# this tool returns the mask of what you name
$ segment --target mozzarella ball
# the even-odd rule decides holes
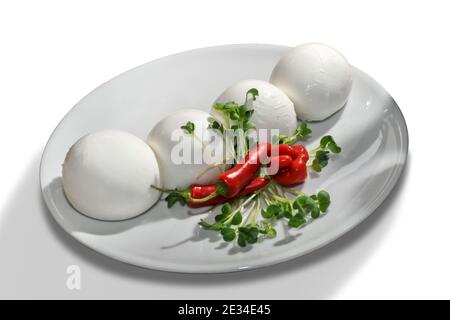
[[[280,60],[273,70],[270,81],[284,91],[294,103],[296,113],[299,118],[303,120],[318,121],[323,120],[336,112],[344,106],[348,99],[351,90],[352,84],[351,66],[340,52],[326,45],[315,43],[301,45],[287,52]]]
[[[253,102],[249,94],[248,105],[254,112],[250,120],[255,125],[256,129],[278,129],[280,134],[287,135],[292,135],[295,131],[297,127],[297,121],[293,103],[281,90],[268,82],[260,80],[243,80],[234,84],[224,91],[216,100],[216,102],[224,102],[233,101],[241,105],[245,103],[246,95],[247,91],[252,88],[256,88],[259,94]],[[224,118],[222,112],[218,111],[213,108],[210,114],[216,119],[222,123],[226,123]]]
[[[155,152],[157,157],[161,172],[161,183],[164,188],[173,189],[184,189],[188,187],[192,184],[208,184],[216,182],[221,172],[226,168],[224,156],[223,138],[212,130],[208,129],[210,115],[204,111],[191,109],[184,109],[166,117],[159,122],[150,132],[147,139],[147,142]],[[190,133],[180,127],[187,125],[188,121],[194,124],[194,131]]]
[[[104,220],[121,220],[131,218],[148,210],[160,197],[160,192],[151,188],[151,185],[158,185],[160,181],[160,175],[157,160],[151,148],[143,141],[137,137],[127,132],[109,130],[89,134],[78,140],[70,149],[64,161],[62,173],[63,187],[66,197],[73,207],[82,213],[93,218]]]

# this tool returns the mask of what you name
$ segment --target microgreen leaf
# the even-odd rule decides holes
[[[312,130],[308,127],[306,122],[302,122],[298,128],[297,128],[296,132],[299,137],[303,139],[307,138],[312,132]]]
[[[185,130],[188,134],[193,134],[195,130],[195,124],[190,121],[188,121],[185,125],[181,126],[181,129]]]
[[[218,222],[225,222],[230,216],[232,212],[232,211],[231,207],[229,203],[225,203],[222,207],[221,210],[221,214],[216,215],[215,217],[215,221]]]
[[[257,89],[256,88],[252,88],[248,90],[246,94],[246,96],[251,95],[252,97],[253,102],[255,99],[256,101],[256,97],[259,96],[259,93]]]
[[[245,247],[246,245],[246,237],[240,232],[239,231],[237,242],[240,247]]]
[[[320,150],[316,152],[315,157],[312,163],[312,168],[317,172],[321,172],[322,169],[328,165],[329,155],[329,151]]]
[[[328,144],[328,149],[333,153],[340,153],[342,151],[341,147],[337,146],[337,144],[333,141]]]
[[[221,229],[221,233],[224,241],[229,242],[235,239],[236,235],[234,228],[226,227]]]
[[[242,221],[242,216],[241,212],[238,211],[233,217],[231,221],[231,224],[234,225],[239,225]]]
[[[270,204],[266,209],[262,211],[262,215],[263,217],[268,219],[278,215],[281,210],[281,207],[277,205],[273,204]]]
[[[256,227],[250,227],[248,230],[248,234],[247,241],[252,244],[257,242],[258,237],[259,233],[259,229]]]
[[[271,226],[267,229],[266,236],[269,238],[275,238],[277,234],[277,233],[276,229]]]
[[[340,153],[342,149],[337,145],[334,139],[331,135],[327,135],[327,136],[322,137],[320,141],[320,148],[324,150],[328,150],[332,152],[333,153]]]
[[[221,210],[222,214],[225,214],[226,215],[231,213],[232,211],[231,205],[229,203],[225,203],[222,207]]]
[[[315,219],[319,217],[320,215],[320,211],[319,207],[315,206],[311,208],[311,217]]]
[[[235,120],[235,121],[240,119],[240,116],[238,112],[234,111],[232,112],[231,113],[230,111],[229,116],[231,120]]]
[[[223,125],[218,122],[219,121],[214,120],[213,122],[209,124],[209,128],[212,129],[218,130],[219,131],[223,134],[224,133],[224,129]]]
[[[306,122],[301,122],[299,126],[297,128],[292,136],[282,135],[279,136],[279,143],[282,144],[287,144],[291,145],[295,143],[300,140],[305,140],[309,137],[312,132],[312,130],[308,127]]]
[[[333,140],[332,136],[328,135],[323,137],[322,137],[320,141],[320,147],[323,149],[325,149],[330,142],[331,141]]]
[[[319,207],[320,211],[325,212],[328,208],[331,202],[330,197],[330,196],[327,191],[322,190],[317,194],[317,198],[319,205]]]
[[[255,127],[255,126],[252,122],[248,121],[244,121],[243,124],[243,130],[246,131],[251,130],[249,129],[254,129]]]
[[[165,200],[167,203],[168,208],[172,208],[171,207],[178,202],[183,206],[184,206],[186,202],[185,197],[183,197],[183,195],[176,191],[172,191],[174,192],[170,192],[166,197]]]
[[[215,223],[213,224],[209,223],[203,219],[198,223],[203,227],[203,228],[209,230],[218,231],[222,230],[223,226],[221,223]]]
[[[306,221],[302,214],[297,214],[295,215],[289,219],[288,225],[292,227],[297,228],[306,223]]]

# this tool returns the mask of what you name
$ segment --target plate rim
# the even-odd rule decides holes
[[[235,47],[255,47],[279,49],[286,49],[291,48],[288,46],[257,43],[240,43],[238,44],[231,44],[205,47],[188,50],[164,56],[141,64],[125,71],[109,79],[96,87],[85,95],[66,112],[51,133],[44,147],[40,161],[39,170],[39,182],[41,190],[41,195],[46,205],[48,211],[57,223],[70,237],[90,250],[114,260],[135,267],[143,269],[177,273],[182,274],[213,274],[232,273],[253,270],[277,265],[287,261],[293,260],[309,254],[326,246],[348,233],[358,226],[375,212],[378,207],[383,203],[396,185],[404,172],[408,160],[409,146],[409,132],[405,117],[397,103],[390,93],[378,82],[368,74],[356,67],[351,66],[363,74],[385,91],[392,100],[392,108],[399,114],[401,122],[400,132],[404,134],[404,143],[400,152],[400,163],[393,171],[385,186],[373,201],[370,207],[365,210],[365,214],[358,216],[353,223],[346,227],[333,232],[325,241],[319,241],[319,243],[307,249],[296,254],[288,254],[276,261],[270,261],[264,262],[254,265],[241,266],[232,268],[219,266],[210,266],[206,269],[196,270],[191,269],[181,270],[173,266],[146,265],[137,261],[131,262],[116,254],[95,248],[68,231],[57,217],[44,191],[45,187],[43,184],[43,162],[53,137],[64,121],[76,110],[78,105],[92,93],[96,91],[110,82],[145,65],[157,63],[161,60],[181,55],[189,54],[197,51],[218,50]]]

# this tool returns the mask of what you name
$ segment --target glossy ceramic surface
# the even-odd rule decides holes
[[[196,225],[201,217],[188,215],[185,207],[176,206],[169,211],[163,201],[139,217],[121,222],[107,222],[94,220],[80,214],[70,206],[64,196],[61,183],[61,165],[70,146],[82,135],[99,130],[108,129],[124,130],[145,139],[151,128],[164,116],[182,108],[196,108],[208,111],[216,97],[234,81],[250,78],[268,80],[275,64],[288,47],[268,45],[229,45],[195,50],[166,57],[143,65],[120,75],[96,89],[80,101],[63,119],[50,138],[43,155],[41,165],[41,185],[44,198],[51,213],[61,227],[77,240],[94,250],[121,261],[143,267],[168,271],[197,273],[230,272],[266,266],[295,258],[327,244],[354,227],[370,215],[387,196],[399,178],[407,157],[408,137],[405,121],[393,98],[377,83],[362,71],[353,68],[353,87],[346,107],[322,123],[311,123],[313,136],[306,145],[311,147],[317,145],[318,139],[325,134],[332,134],[343,148],[343,153],[333,159],[325,170],[319,175],[313,173],[301,189],[309,194],[325,188],[331,195],[332,202],[327,215],[300,230],[288,230],[278,223],[278,237],[243,249],[233,244],[225,244],[215,233],[203,230]]]

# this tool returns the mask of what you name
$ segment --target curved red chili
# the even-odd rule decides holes
[[[241,197],[241,196],[245,196],[254,192],[265,187],[270,181],[270,179],[261,177],[256,177],[258,178],[255,178],[246,186],[244,188],[239,194],[238,196]]]
[[[275,156],[276,155],[285,155],[289,156],[293,159],[297,158],[300,154],[300,150],[296,147],[298,146],[292,146],[285,144],[280,144],[272,147],[272,152],[271,154]]]
[[[219,176],[218,180],[224,184],[227,190],[226,198],[232,198],[238,195],[241,190],[252,180],[255,175],[257,171],[261,166],[262,162],[270,155],[271,151],[271,144],[265,143],[257,146],[250,151],[245,158],[243,163],[238,164],[231,169],[223,173]]]
[[[292,157],[288,155],[280,155],[278,156],[274,156],[270,157],[269,166],[268,164],[267,170],[267,174],[270,175],[274,175],[281,172],[284,169],[289,167],[292,161]]]
[[[196,208],[200,207],[209,206],[225,202],[227,199],[220,195],[218,195],[206,201],[200,202],[196,202],[195,200],[203,199],[207,197],[216,192],[217,186],[213,184],[214,185],[192,185],[190,189],[190,197],[186,201],[187,205],[192,208]]]

